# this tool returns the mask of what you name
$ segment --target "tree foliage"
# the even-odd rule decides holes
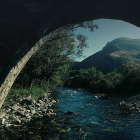
[[[97,68],[92,67],[88,69],[82,69],[75,71],[71,72],[76,74],[68,80],[68,84],[66,81],[66,86],[69,85],[70,87],[79,88],[85,88],[95,93],[100,92],[105,93],[109,93],[126,94],[140,92],[140,65],[135,66],[133,65],[127,65],[123,64],[122,67],[117,70],[116,69],[112,72],[108,73],[105,75],[101,72],[96,69]]]
[[[34,86],[38,86],[43,87],[47,90],[49,90],[53,89],[57,86],[62,86],[64,82],[67,78],[70,70],[70,66],[73,61],[74,61],[76,57],[81,57],[83,53],[84,48],[88,48],[86,47],[88,46],[86,42],[87,38],[83,35],[79,34],[77,36],[74,32],[76,28],[80,27],[85,28],[89,28],[92,32],[96,27],[97,29],[97,25],[94,25],[92,21],[88,21],[88,22],[81,23],[74,25],[68,25],[60,29],[57,34],[53,37],[51,41],[48,42],[41,48],[38,51],[28,62],[18,77],[14,84],[15,88],[17,85],[21,87],[27,87],[30,89]]]

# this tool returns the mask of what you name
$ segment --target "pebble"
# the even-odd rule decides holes
[[[47,108],[49,107],[55,103],[58,102],[54,100],[46,95],[43,99],[39,100],[38,103],[33,99],[32,100],[31,96],[25,98],[18,96],[19,103],[18,103],[14,105],[13,106],[8,104],[8,106],[6,105],[3,106],[3,110],[8,110],[6,111],[0,111],[0,124],[5,125],[6,128],[10,127],[13,124],[17,125],[22,123],[23,124],[30,121],[32,118],[33,117],[39,117],[39,118],[44,116],[49,117],[51,116],[49,115],[56,115],[56,113],[53,113],[53,110]]]

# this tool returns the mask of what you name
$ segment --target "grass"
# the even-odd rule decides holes
[[[23,97],[27,97],[27,96],[31,95],[32,98],[37,101],[38,101],[40,97],[41,98],[45,95],[46,91],[42,88],[38,87],[33,87],[31,91],[30,90],[25,88],[21,88],[11,89],[6,98],[5,103],[7,104],[11,102],[11,100],[14,102],[18,102],[16,97],[19,95]]]
[[[32,87],[31,94],[32,98],[34,98],[37,102],[38,99],[43,97],[45,94],[46,93],[44,89],[43,88],[35,87],[33,89]]]

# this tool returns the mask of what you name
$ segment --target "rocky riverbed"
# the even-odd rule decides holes
[[[102,94],[93,94],[79,90],[63,88],[59,88],[58,91],[53,94],[46,94],[43,98],[36,101],[30,96],[24,97],[19,96],[15,96],[14,102],[11,98],[10,104],[3,104],[3,111],[0,112],[1,122],[0,136],[0,140],[37,140],[72,140],[76,139],[81,140],[85,139],[94,140],[92,139],[100,140],[109,139],[107,140],[118,139],[125,139],[130,140],[132,139],[139,140],[140,136],[139,129],[140,128],[139,121],[140,116],[139,109],[139,105],[140,95],[135,96],[127,98],[125,97],[120,97],[116,95]],[[138,111],[130,111],[133,109]]]
[[[4,104],[1,111],[0,112],[0,126],[3,127],[7,128],[11,126],[19,126],[29,122],[33,119],[37,118],[46,117],[50,117],[52,115],[56,115],[50,107],[58,101],[58,100],[56,101],[51,98],[51,93],[46,93],[44,97],[41,99],[37,101],[36,101],[30,96],[26,97],[22,97],[18,95],[14,98],[16,98],[16,102],[15,103],[12,99],[10,104]]]
[[[127,98],[120,102],[120,106],[127,109],[132,110],[134,110],[140,112],[140,95],[135,95],[133,96],[132,96],[128,98]]]

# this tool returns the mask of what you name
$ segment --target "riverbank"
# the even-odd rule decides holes
[[[10,127],[11,126],[20,126],[25,124],[26,123],[30,122],[32,119],[46,117],[50,117],[52,115],[56,115],[50,107],[56,103],[56,102],[58,102],[51,98],[51,93],[46,93],[45,96],[37,101],[36,101],[30,96],[32,95],[28,96],[15,95],[15,101],[14,99],[10,99],[10,102],[7,104],[6,102],[2,107],[2,111],[0,111],[0,126],[6,128]]]
[[[81,89],[60,88],[53,93],[48,94],[34,103],[33,99],[29,96],[23,98],[23,99],[16,97],[18,100],[21,99],[19,102],[12,105],[8,104],[7,109],[4,104],[4,106],[7,111],[10,107],[9,116],[12,116],[12,114],[18,117],[21,122],[7,122],[12,125],[5,125],[7,124],[1,125],[0,134],[0,140],[19,140],[17,139],[24,140],[72,140],[76,139],[80,140],[87,139],[91,140],[93,139],[100,140],[109,139],[107,140],[118,139],[128,139],[128,140],[132,139],[139,140],[140,135],[139,134],[139,123],[140,113],[126,109],[118,104],[125,98],[120,97],[116,97],[116,95],[107,95],[98,93],[93,95],[92,93],[84,91]],[[15,112],[21,112],[20,108],[26,108],[26,110],[23,117],[19,115]],[[47,104],[46,106],[48,107],[44,113],[42,110],[42,104]],[[30,119],[26,117],[31,115],[31,120],[23,122],[22,118]],[[32,104],[25,104],[25,100],[29,100]],[[18,109],[14,111],[14,108],[18,108]],[[35,109],[35,115],[33,112]],[[7,117],[5,115],[3,118]],[[11,117],[9,117],[10,121]]]

